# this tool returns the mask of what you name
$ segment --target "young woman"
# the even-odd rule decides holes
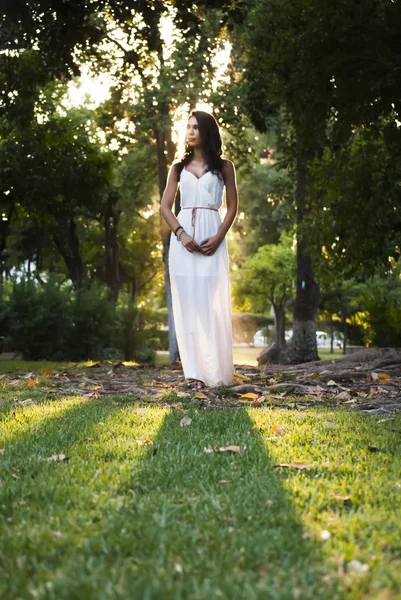
[[[231,161],[222,159],[222,142],[217,122],[211,114],[201,111],[193,111],[187,123],[185,149],[182,159],[174,162],[169,172],[167,184],[161,201],[161,214],[172,231],[171,235],[169,257],[169,268],[174,319],[179,352],[184,373],[188,386],[192,389],[231,383],[234,372],[232,345],[231,300],[227,246],[225,236],[237,215],[238,199],[234,165]],[[176,218],[172,210],[179,182],[181,193],[181,209]],[[220,216],[224,185],[226,189],[226,202],[227,210],[223,223]]]

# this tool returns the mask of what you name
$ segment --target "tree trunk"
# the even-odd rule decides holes
[[[331,337],[330,342],[330,351],[332,355],[334,352],[334,327],[333,316],[331,312],[330,313],[330,333]]]
[[[168,311],[169,343],[169,364],[172,364],[178,360],[179,354],[174,321],[171,290],[168,261],[169,257],[170,236],[171,232],[162,216],[160,225],[163,247],[162,253],[164,265],[165,291]],[[165,153],[166,146],[171,147],[171,141],[166,138],[165,132],[157,131],[156,135],[158,158],[158,175],[160,199],[162,196],[166,185],[168,172],[167,161],[167,157]]]
[[[67,267],[69,275],[75,290],[81,289],[84,287],[85,279],[84,267],[80,253],[80,244],[77,232],[77,227],[73,217],[60,219],[58,226],[58,231],[53,236],[53,240]]]
[[[285,355],[286,342],[285,337],[285,307],[274,302],[273,303],[275,326],[274,339],[273,343],[263,350],[257,358],[258,366],[268,363],[279,364],[283,362]]]
[[[104,263],[105,269],[105,279],[109,289],[110,296],[115,303],[117,302],[121,286],[121,282],[119,264],[119,252],[117,235],[120,213],[112,206],[108,212],[104,216],[105,253],[105,259]]]
[[[346,312],[343,307],[342,311],[343,329],[343,355],[346,355],[347,337],[347,331]]]
[[[286,343],[285,336],[285,310],[283,306],[273,303],[275,322],[275,342],[279,348],[283,347]]]
[[[307,205],[308,165],[308,152],[298,140],[296,154],[297,183],[296,188],[297,230],[297,273],[296,296],[294,307],[293,337],[287,345],[285,363],[295,364],[319,360],[316,337],[319,290],[318,286],[314,279],[314,273],[311,260],[308,254],[306,242],[300,237],[300,227],[304,217],[308,211]]]

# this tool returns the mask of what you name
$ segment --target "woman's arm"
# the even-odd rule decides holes
[[[172,231],[175,231],[180,224],[173,212],[172,209],[176,196],[178,183],[178,178],[174,162],[169,171],[166,187],[163,193],[161,203],[161,207],[160,211],[162,216]],[[186,249],[190,252],[196,251],[203,252],[202,250],[195,240],[187,233],[183,232],[180,237],[182,243]]]
[[[224,178],[226,189],[226,200],[227,210],[223,221],[216,235],[222,239],[223,239],[230,228],[237,214],[238,206],[238,193],[237,189],[235,168],[233,163],[229,160],[226,160],[224,169],[223,170]]]
[[[176,195],[178,186],[178,179],[174,162],[169,170],[166,187],[163,193],[161,203],[161,214],[164,219],[172,231],[175,231],[178,226],[180,225],[177,219],[172,210]]]

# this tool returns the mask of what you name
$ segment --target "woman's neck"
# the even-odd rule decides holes
[[[196,162],[202,163],[202,165],[205,161],[205,155],[202,148],[200,147],[195,147],[194,149],[193,156],[193,160]]]

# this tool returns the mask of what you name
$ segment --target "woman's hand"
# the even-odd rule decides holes
[[[191,253],[195,251],[203,253],[202,252],[202,250],[198,244],[195,240],[193,240],[195,239],[185,232],[183,232],[180,237],[180,239],[184,247]]]
[[[200,247],[202,252],[207,255],[213,255],[216,251],[224,238],[216,234],[216,235],[206,238],[201,242]]]

